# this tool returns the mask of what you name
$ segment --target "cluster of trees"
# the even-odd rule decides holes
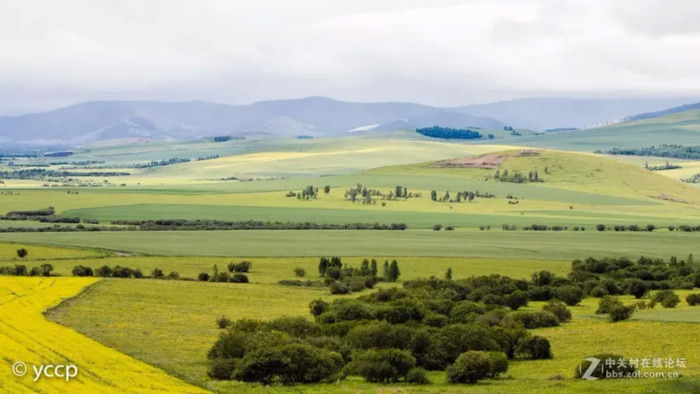
[[[110,172],[97,172],[93,171],[87,172],[79,172],[60,170],[49,170],[36,168],[38,169],[25,169],[13,171],[0,171],[0,178],[9,179],[40,179],[60,177],[103,177],[126,176],[131,174],[127,172],[118,172],[114,171]]]
[[[518,183],[539,182],[545,182],[539,175],[537,171],[529,171],[527,175],[525,175],[518,171],[510,172],[505,168],[502,172],[497,169],[493,177],[493,178],[502,182]]]
[[[187,163],[192,160],[188,158],[169,158],[171,159],[157,160],[153,160],[147,163],[142,163],[133,165],[134,168],[147,168],[177,164],[182,163]]]
[[[46,217],[55,215],[55,207],[49,206],[48,208],[36,210],[18,211],[11,211],[5,214],[3,218],[5,220],[30,220],[30,218],[36,220],[41,217]]]
[[[356,223],[336,224],[314,223],[309,222],[297,223],[293,222],[247,221],[198,220],[174,219],[162,219],[160,220],[121,220],[111,222],[115,225],[136,226],[138,230],[147,231],[166,231],[171,230],[176,231],[199,230],[256,230],[260,229],[275,230],[387,230],[404,230],[409,227],[403,223],[382,224],[376,223]]]
[[[0,233],[32,232],[70,232],[93,231],[136,231],[140,229],[134,227],[124,227],[102,226],[86,226],[82,224],[78,224],[77,226],[62,226],[58,224],[54,224],[52,227],[6,227],[0,228]],[[86,223],[90,223],[87,220]]]
[[[286,194],[286,197],[295,197],[299,200],[304,200],[315,199],[318,197],[319,189],[311,185],[305,187],[302,191],[298,192],[291,191]],[[323,190],[325,194],[330,193],[330,186],[326,185]]]
[[[640,148],[614,148],[605,152],[598,150],[594,152],[599,154],[603,153],[613,155],[653,156],[683,159],[700,159],[700,146],[689,146],[674,144],[660,144],[662,145]]]
[[[449,139],[478,139],[483,137],[480,132],[470,129],[458,129],[436,126],[425,128],[419,128],[415,131],[425,136],[436,138]]]
[[[421,193],[409,192],[405,186],[397,185],[393,189],[386,193],[382,192],[381,190],[368,188],[359,183],[356,186],[345,191],[344,197],[354,203],[359,200],[364,204],[376,204],[376,198],[380,198],[382,200],[397,200],[401,198],[405,199],[412,198],[419,198],[423,195]]]
[[[686,178],[682,179],[683,182],[688,183],[700,183],[700,173],[698,173]]]
[[[249,279],[246,273],[248,273],[252,267],[252,262],[245,260],[237,263],[235,262],[230,262],[227,266],[227,271],[219,271],[218,266],[214,264],[211,274],[204,272],[199,273],[197,278],[199,281],[241,283],[249,283]]]
[[[465,201],[472,202],[476,198],[497,198],[494,194],[488,192],[482,193],[477,190],[472,192],[473,191],[462,191],[455,194],[453,199],[449,191],[446,191],[442,197],[438,197],[438,192],[435,190],[431,190],[431,200],[438,202],[444,202],[459,203]]]
[[[353,292],[361,291],[367,288],[371,289],[379,281],[396,282],[400,275],[400,271],[398,263],[395,259],[390,262],[385,260],[380,277],[378,270],[378,265],[376,260],[363,259],[359,268],[355,268],[343,263],[340,257],[323,257],[319,259],[318,270],[320,275],[324,280],[324,284],[330,287],[331,294],[347,294]]]
[[[332,382],[350,375],[359,375],[369,382],[384,383],[403,382],[411,384],[428,384],[426,370],[445,371],[449,383],[475,383],[483,379],[493,379],[507,371],[509,359],[545,359],[553,357],[548,339],[532,334],[529,330],[536,327],[555,326],[571,318],[570,312],[561,302],[555,301],[544,307],[550,310],[516,311],[527,303],[526,282],[493,275],[459,280],[428,278],[405,282],[402,288],[383,289],[354,299],[339,299],[330,303],[318,298],[308,305],[315,321],[300,318],[284,317],[270,321],[218,319],[217,324],[225,329],[208,353],[210,364],[209,375],[216,379],[230,379],[267,384],[286,384]]]
[[[566,226],[556,225],[551,226],[542,224],[534,224],[530,225],[522,226],[522,230],[527,231],[568,231],[570,227]],[[514,231],[518,230],[519,226],[512,224],[502,224],[502,230],[507,231]],[[571,228],[574,231],[584,231],[586,230],[585,226],[575,226]]]
[[[649,166],[648,162],[645,163],[645,169],[649,170],[650,171],[655,171],[668,170],[682,168],[680,165],[674,164],[670,164],[667,160],[665,164],[666,165],[661,165]]]
[[[656,225],[650,224],[643,226],[638,225],[634,224],[630,225],[619,225],[607,226],[603,224],[596,225],[596,230],[601,231],[609,231],[613,230],[617,232],[631,231],[632,232],[645,231],[652,232],[658,228]],[[668,228],[672,232],[672,226]]]
[[[225,135],[223,136],[215,136],[210,138],[211,141],[216,142],[226,142],[232,140],[242,140],[246,137]]]
[[[0,275],[21,276],[42,276],[47,277],[52,275],[54,268],[51,264],[45,263],[38,266],[34,266],[30,268],[23,264],[17,264],[13,266],[0,266]]]

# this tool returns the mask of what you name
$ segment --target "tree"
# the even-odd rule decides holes
[[[549,285],[554,277],[554,275],[551,271],[541,270],[543,271],[536,272],[531,275],[533,283],[537,286],[545,286]]]
[[[431,193],[431,200],[433,201],[437,201],[437,192],[434,190],[432,190]]]
[[[359,272],[360,275],[363,276],[371,276],[371,272],[370,265],[369,261],[365,258],[362,262],[361,265]]]
[[[572,285],[564,286],[555,289],[555,296],[559,299],[567,304],[567,305],[572,306],[577,305],[584,297],[584,293],[578,286]]]
[[[17,256],[20,258],[25,258],[28,254],[28,252],[26,248],[21,248],[17,250]]]
[[[599,231],[605,231],[606,227],[604,224],[598,224],[597,226],[596,224],[596,229]]]
[[[566,307],[564,303],[558,300],[551,300],[545,305],[544,305],[542,309],[551,313],[555,315],[559,321],[561,323],[570,321],[572,317],[571,311]]]
[[[388,271],[387,280],[393,282],[397,281],[400,275],[400,271],[399,269],[397,260],[393,259],[388,269]]]
[[[329,185],[327,185],[323,187],[324,194],[329,194],[331,189]]]
[[[634,305],[627,306],[621,305],[616,305],[609,310],[609,318],[611,322],[614,322],[626,320],[630,318],[636,309]]]
[[[447,379],[450,383],[464,383],[473,384],[487,377],[491,369],[491,362],[487,353],[482,351],[467,351],[459,356],[455,362],[455,363],[447,367],[446,371]]]
[[[530,337],[530,333],[520,324],[513,322],[504,322],[502,325],[493,327],[492,334],[499,347],[506,355],[508,359],[514,359],[516,352],[526,340]]]
[[[517,290],[505,296],[506,301],[506,305],[513,310],[516,310],[528,304],[528,299],[527,294],[519,290]]]
[[[633,295],[637,299],[641,299],[649,290],[649,285],[643,281],[639,279],[634,279],[630,281],[628,289],[629,294]]]
[[[305,269],[300,267],[296,267],[293,271],[297,277],[303,277],[306,275],[306,271]]]
[[[374,259],[372,259],[370,265],[370,274],[372,277],[376,277],[378,272],[377,263],[378,262]]]
[[[653,295],[652,300],[661,304],[665,308],[673,308],[680,303],[680,298],[673,291],[669,290],[661,290]]]
[[[452,280],[452,268],[450,267],[448,267],[447,271],[446,269],[445,278],[447,280]]]
[[[356,373],[365,378],[366,382],[379,383],[392,383],[397,381],[402,378],[406,378],[408,374],[416,365],[416,360],[408,351],[395,349],[388,349],[376,350],[372,349],[360,353],[354,358],[352,368]]]
[[[328,259],[325,257],[320,257],[318,268],[320,276],[325,277],[326,273],[327,270],[330,263]]]
[[[328,308],[329,307],[329,303],[321,299],[315,299],[317,300],[312,300],[309,305],[309,307],[310,311],[313,316],[318,316],[325,312]]]

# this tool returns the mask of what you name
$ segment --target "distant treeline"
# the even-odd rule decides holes
[[[653,112],[644,113],[630,116],[624,118],[623,121],[628,122],[639,120],[659,117],[665,115],[693,110],[696,109],[700,109],[700,103],[696,103],[692,104],[688,104],[664,110]]]
[[[452,139],[477,139],[482,138],[481,133],[477,131],[469,129],[458,129],[436,126],[425,128],[419,128],[415,131],[419,133],[426,136],[435,138]]]
[[[9,179],[40,179],[48,177],[101,177],[124,176],[131,175],[127,172],[82,172],[60,171],[40,169],[22,169],[24,170],[12,171],[0,171],[0,178]]]
[[[113,221],[112,224],[117,225],[137,226],[141,231],[195,230],[404,230],[409,227],[404,223],[381,224],[377,223],[324,224],[308,222],[281,222],[259,221],[250,220],[246,221],[197,220],[171,219],[164,220],[125,220]]]
[[[662,145],[640,148],[616,148],[606,151],[597,150],[594,152],[599,154],[603,153],[613,155],[649,156],[665,157],[683,159],[700,159],[700,146],[687,146],[675,144],[662,144]]]
[[[246,137],[225,135],[226,136],[215,136],[207,139],[213,142],[226,142],[232,140],[242,140]]]
[[[695,174],[691,176],[683,179],[682,180],[683,182],[690,183],[700,183],[700,174]]]

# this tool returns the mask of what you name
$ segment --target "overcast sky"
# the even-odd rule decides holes
[[[407,101],[446,106],[531,96],[691,96],[700,94],[700,0],[426,0],[257,0],[249,1],[103,0],[1,0],[0,5],[0,115],[39,110],[95,99],[201,100],[240,104],[261,100],[319,95],[354,101]]]

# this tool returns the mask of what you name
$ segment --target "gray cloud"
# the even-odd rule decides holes
[[[533,95],[632,95],[687,95],[700,93],[700,24],[700,4],[691,0],[487,0],[455,1],[384,0],[364,1],[339,0],[251,1],[66,0],[61,2],[28,0],[4,0],[0,6],[0,113],[39,109],[93,99],[196,99],[241,103],[264,99],[322,95],[345,99],[367,101],[397,100],[449,105]]]

